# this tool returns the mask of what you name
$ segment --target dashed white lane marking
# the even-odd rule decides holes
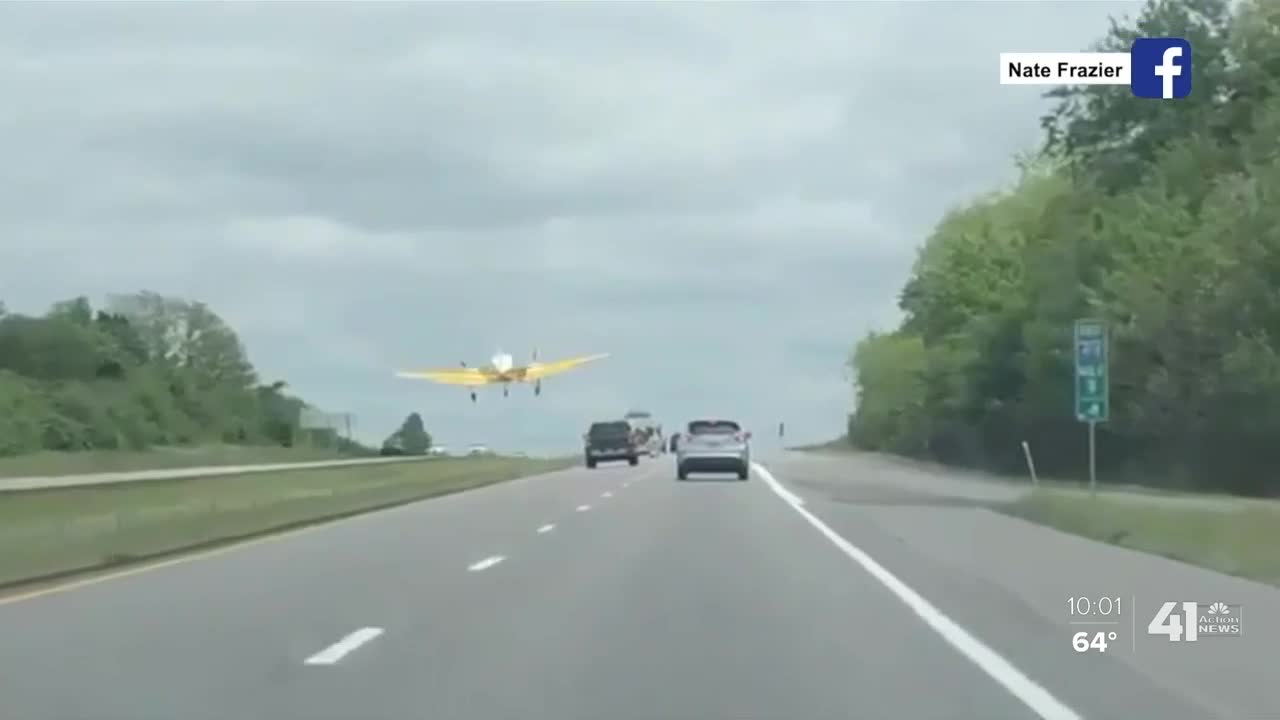
[[[576,509],[577,512],[584,512],[589,510],[591,506],[587,505],[583,504],[585,505],[579,505]]]
[[[473,572],[485,570],[498,564],[503,561],[506,557],[499,555],[498,555],[488,557],[469,566],[468,570]]]
[[[773,491],[831,542],[892,592],[929,626],[958,651],[1045,720],[1083,720],[1080,716],[1002,657],[944,614],[867,554],[834,531],[804,507],[799,498],[782,486],[764,466],[753,462],[753,468],[763,478]]]
[[[602,497],[605,498],[609,498],[613,497],[613,493],[608,491],[602,493]]]
[[[355,631],[337,642],[305,660],[306,665],[331,665],[336,663],[348,654],[383,633],[383,628],[366,627]]]
[[[542,534],[552,531],[555,527],[555,524],[545,524],[537,529],[537,533]]]

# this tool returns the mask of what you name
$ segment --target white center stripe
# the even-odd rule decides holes
[[[305,660],[306,665],[331,665],[336,663],[349,653],[383,633],[384,629],[373,627],[366,627],[355,631],[329,647]]]
[[[474,571],[481,571],[487,569],[496,565],[504,560],[504,556],[496,555],[484,559],[469,566],[467,570]]]

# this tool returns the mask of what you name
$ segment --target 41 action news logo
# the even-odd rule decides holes
[[[1240,636],[1242,628],[1242,609],[1240,605],[1220,602],[1207,603],[1166,601],[1148,625],[1148,635],[1166,635],[1170,641],[1196,642],[1200,637],[1227,637]]]

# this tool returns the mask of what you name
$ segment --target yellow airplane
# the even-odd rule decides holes
[[[541,380],[546,377],[562,373],[584,364],[607,357],[607,353],[577,357],[548,363],[538,363],[535,349],[532,362],[526,366],[514,366],[512,355],[499,351],[494,354],[486,367],[473,368],[462,362],[459,369],[434,369],[396,372],[397,377],[416,379],[424,379],[443,384],[474,387],[503,383],[503,396],[507,397],[510,383],[533,383],[535,396],[541,393]],[[473,403],[477,400],[476,390],[472,389],[469,394]]]

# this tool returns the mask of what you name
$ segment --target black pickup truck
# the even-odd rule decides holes
[[[643,449],[639,445],[638,440],[630,423],[625,420],[594,422],[584,437],[584,445],[585,463],[588,468],[594,468],[598,462],[605,461],[625,460],[631,465],[637,465]]]

